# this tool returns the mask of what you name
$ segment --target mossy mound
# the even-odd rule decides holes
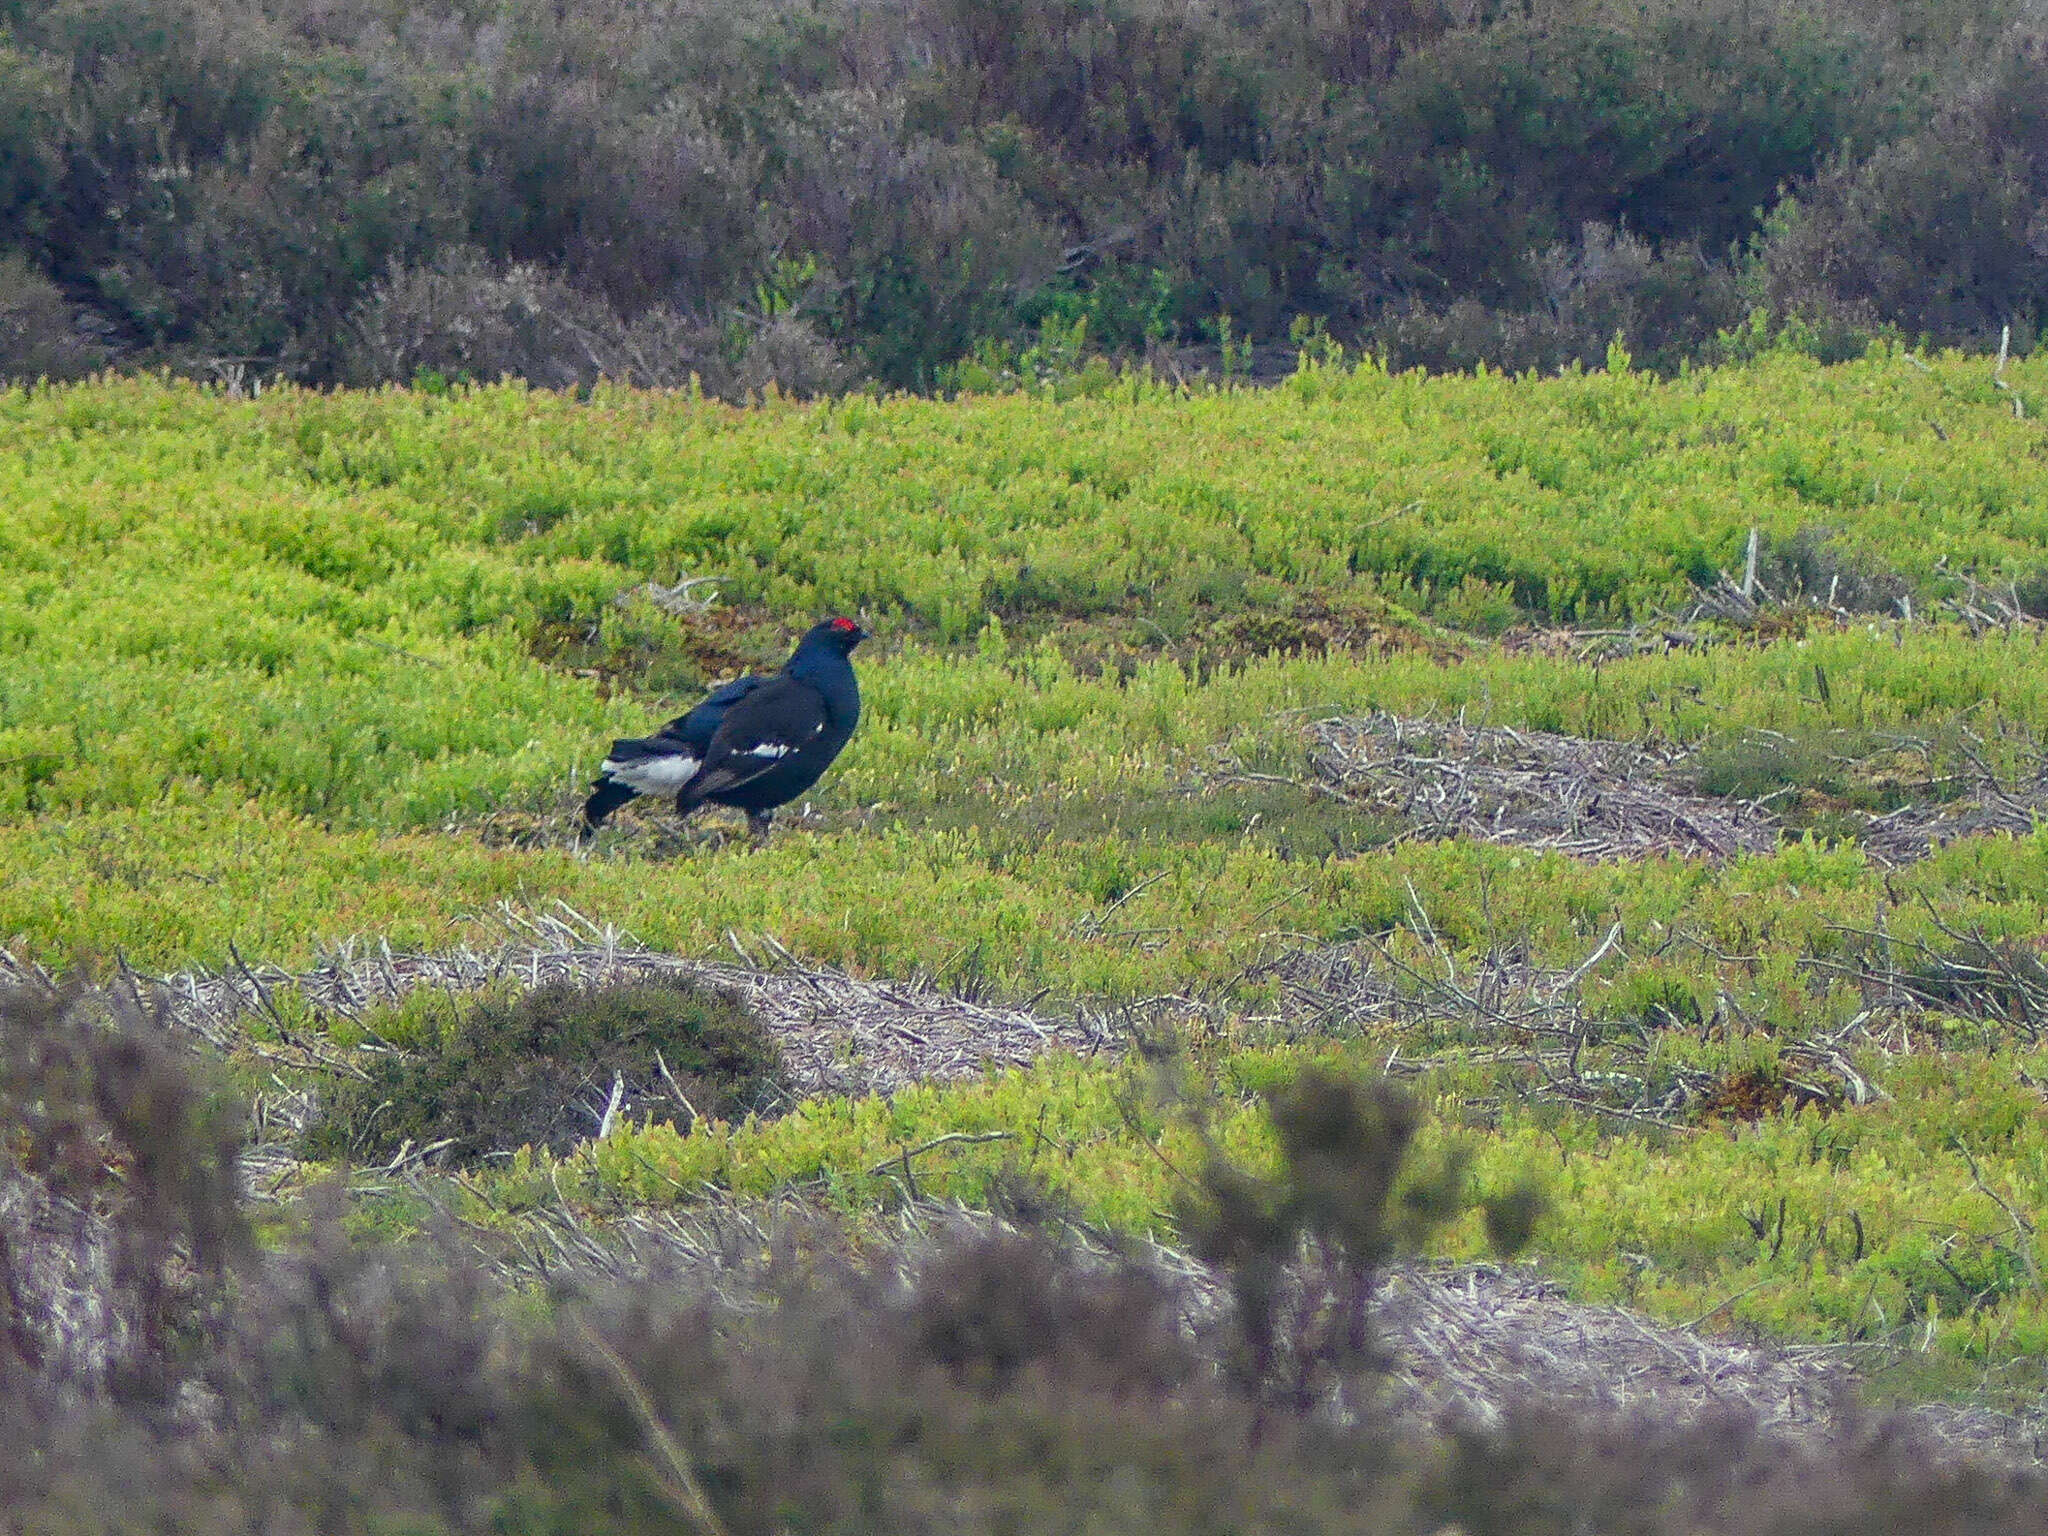
[[[308,1131],[304,1146],[310,1155],[364,1162],[390,1158],[410,1140],[417,1148],[446,1143],[439,1157],[466,1163],[531,1144],[562,1153],[597,1130],[616,1083],[622,1111],[687,1122],[700,1115],[729,1120],[768,1108],[782,1096],[780,1052],[761,1020],[732,992],[685,977],[598,986],[558,982],[510,998],[486,997],[451,1006],[449,1021],[427,1047],[379,1056],[367,1080],[342,1084],[328,1095],[320,1118]]]

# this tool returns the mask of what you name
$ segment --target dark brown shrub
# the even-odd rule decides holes
[[[0,224],[71,303],[89,307],[121,355],[205,372],[236,368],[323,383],[413,376],[378,366],[349,317],[390,302],[393,272],[463,274],[480,251],[492,283],[533,271],[603,305],[604,326],[557,294],[550,307],[601,339],[582,348],[560,324],[507,338],[505,306],[483,295],[473,347],[436,332],[454,373],[583,383],[600,374],[746,394],[832,390],[845,366],[899,386],[930,388],[979,345],[1023,345],[1040,320],[1087,315],[1091,345],[1123,352],[1221,339],[1277,345],[1299,315],[1431,366],[1593,363],[1617,330],[1647,368],[1694,349],[1720,303],[1720,264],[1752,242],[1783,185],[1809,183],[1767,239],[1773,319],[1799,313],[1837,347],[1887,324],[1957,339],[2039,322],[2031,249],[2039,90],[2024,33],[1998,40],[2007,0],[1812,5],[1800,0],[1460,0],[1319,0],[1301,7],[1193,6],[1150,0],[784,0],[452,7],[331,0],[70,0],[11,9],[0,64]],[[1593,274],[1546,287],[1544,251],[1583,261],[1587,223],[1644,240],[1660,268],[1625,287]],[[818,281],[800,306],[770,313],[759,290],[810,262]]]
[[[855,378],[855,369],[811,321],[801,316],[780,315],[759,324],[746,335],[744,350],[726,388],[718,392],[737,397],[764,394],[771,385],[784,394],[804,398],[835,394],[845,389]]]
[[[1989,65],[1925,130],[1875,150],[1866,161],[1839,160],[1802,185],[1771,216],[1760,245],[1758,270],[1773,311],[1864,333],[1889,327],[1945,345],[1994,345],[2008,323],[2025,350],[2048,313],[2048,39],[2030,27],[2007,31]]]
[[[342,1082],[332,1089],[306,1144],[313,1154],[358,1159],[386,1157],[408,1141],[420,1148],[447,1141],[447,1157],[462,1162],[532,1144],[563,1152],[593,1133],[616,1082],[623,1112],[638,1113],[646,1102],[663,1105],[664,1117],[688,1122],[695,1114],[729,1120],[772,1106],[779,1096],[780,1053],[761,1023],[733,993],[682,976],[663,980],[587,987],[564,981],[509,999],[488,997],[461,1006],[450,998],[451,1020],[436,1048],[378,1056],[367,1082]]]
[[[902,98],[861,91],[834,91],[800,104],[783,140],[786,161],[774,206],[789,246],[816,256],[832,335],[858,339],[876,376],[902,386],[930,385],[938,366],[966,353],[975,338],[1008,326],[1017,294],[1044,280],[1059,264],[1058,240],[977,151],[906,133]]]
[[[1790,539],[1766,544],[1758,563],[1758,577],[1766,591],[1784,603],[1801,600],[1858,613],[1900,613],[1902,600],[1914,596],[1912,583],[1898,573],[1883,568],[1843,547],[1830,530],[1819,527],[1800,528]]]
[[[606,167],[616,168],[601,200],[595,197],[580,212],[572,236],[559,251],[540,257],[564,265],[582,286],[603,294],[624,315],[635,316],[656,304],[695,313],[742,299],[753,276],[771,263],[771,229],[761,216],[765,152],[752,140],[733,140],[715,130],[697,102],[674,98],[649,114],[605,126],[602,145]]]
[[[352,315],[342,360],[345,376],[355,383],[412,382],[424,375],[489,383],[514,376],[542,388],[563,388],[592,380],[617,363],[618,318],[603,301],[577,291],[560,277],[532,264],[498,268],[473,248],[458,248],[423,268],[391,267]]]
[[[544,389],[589,386],[601,378],[648,388],[685,388],[694,381],[710,394],[735,401],[763,393],[772,384],[786,393],[805,397],[836,392],[850,382],[853,371],[811,321],[796,314],[738,318],[725,327],[660,304],[624,321],[603,298],[581,290],[556,272],[531,265],[496,266],[474,248],[459,248],[424,268],[391,268],[353,313],[339,357],[344,378],[361,385],[422,380],[489,382],[512,376]]]
[[[1659,253],[1628,231],[1588,224],[1573,245],[1555,244],[1528,259],[1528,271],[1541,303],[1526,309],[1490,309],[1470,299],[1436,310],[1413,306],[1390,315],[1372,332],[1372,341],[1394,368],[1421,366],[1439,372],[1468,370],[1482,363],[1507,372],[1554,372],[1575,364],[1589,369],[1602,366],[1609,346],[1619,338],[1638,367],[1668,374],[1742,317],[1738,276],[1729,266],[1708,261],[1693,247],[1681,246]]]
[[[49,234],[59,210],[66,138],[63,114],[65,92],[62,76],[49,62],[0,44],[0,229],[8,230],[10,241],[38,242]]]

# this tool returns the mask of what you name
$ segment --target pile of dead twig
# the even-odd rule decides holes
[[[2015,836],[2030,834],[2048,812],[2048,756],[2038,755],[2013,775],[2000,775],[1975,752],[1967,752],[1962,766],[1947,776],[1943,787],[1954,797],[1937,801],[1920,800],[1887,812],[1871,815],[1856,835],[1858,844],[1873,862],[1889,869],[1915,863],[1958,838],[1999,834]]]
[[[1401,836],[1423,840],[1450,837],[1557,852],[1592,860],[1624,860],[1673,853],[1720,859],[1775,850],[1789,831],[1782,809],[1791,789],[1750,799],[1710,796],[1696,789],[1700,748],[1647,740],[1615,741],[1445,719],[1403,717],[1381,712],[1360,718],[1326,718],[1308,726],[1313,784],[1363,808],[1400,817],[1408,824]],[[1904,737],[1882,737],[1885,750],[1944,760],[1944,771],[1923,786],[1923,796],[1887,812],[1835,811],[1835,820],[1872,862],[1887,869],[1912,864],[1959,837],[2029,834],[2048,812],[2048,752],[2027,741],[2016,769],[2002,773],[1990,764],[1981,742],[1961,733],[1940,745]]]
[[[1383,1070],[1405,1076],[1449,1060],[1495,1068],[1504,1091],[1525,1102],[1557,1102],[1616,1121],[1687,1133],[1722,1112],[1746,1118],[1784,1104],[1865,1104],[1885,1096],[1853,1063],[1852,1047],[1867,1042],[1877,1011],[1866,1008],[1840,1027],[1781,1045],[1778,1076],[1745,1092],[1714,1072],[1669,1062],[1650,1063],[1659,1033],[1670,1028],[1724,1029],[1742,1024],[1738,1003],[1721,992],[1709,1017],[1614,1020],[1587,1006],[1586,988],[1599,985],[1603,966],[1632,958],[1619,922],[1578,963],[1568,968],[1537,966],[1520,945],[1499,945],[1479,954],[1461,954],[1439,938],[1419,902],[1404,942],[1372,937],[1291,952],[1246,973],[1278,984],[1281,1003],[1270,1023],[1296,1033],[1339,1036],[1383,1032],[1394,1039]],[[1658,940],[1657,953],[1695,941],[1669,933]],[[1467,1106],[1482,1113],[1500,1100],[1474,1099]]]
[[[830,967],[803,964],[770,938],[731,939],[738,963],[695,960],[645,949],[632,936],[559,905],[538,917],[502,909],[509,942],[495,949],[400,953],[384,942],[343,941],[304,972],[244,962],[238,954],[226,969],[128,979],[163,999],[172,1020],[225,1051],[254,1051],[284,1066],[334,1073],[360,1073],[360,1064],[293,1021],[301,1015],[279,1003],[290,995],[320,1014],[355,1021],[423,986],[458,994],[507,983],[533,988],[565,980],[589,985],[681,974],[736,991],[778,1040],[793,1090],[801,1095],[890,1093],[915,1082],[957,1080],[997,1068],[1024,1065],[1050,1049],[1090,1054],[1118,1048],[1108,1026],[1099,1020],[984,1004],[946,993],[926,982],[860,978]],[[244,1026],[251,1017],[266,1021],[277,1044],[252,1043]],[[0,980],[30,970],[0,950]]]
[[[1845,941],[1839,954],[1806,957],[1802,967],[1817,976],[1846,979],[1860,985],[1868,1009],[1892,1016],[1929,1012],[2015,1029],[2030,1041],[2037,1041],[2048,1028],[2048,962],[2041,941],[1990,937],[1977,928],[1956,928],[1929,908],[1928,916],[1938,935],[1932,939],[1898,936],[1886,925],[1873,929],[1837,926]]]
[[[1357,803],[1402,816],[1418,838],[1456,837],[1561,852],[1588,859],[1639,858],[1665,852],[1689,852],[1723,858],[1777,847],[1779,824],[1764,805],[1709,797],[1683,788],[1676,771],[1692,756],[1691,749],[1657,743],[1604,741],[1549,732],[1467,724],[1464,719],[1418,719],[1379,713],[1360,719],[1327,718],[1310,726],[1313,771],[1319,781]]]

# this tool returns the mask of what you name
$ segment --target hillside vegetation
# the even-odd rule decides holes
[[[830,393],[862,380],[929,391],[1035,374],[1049,358],[1089,351],[1223,371],[1284,372],[1291,336],[1311,333],[1433,368],[1594,366],[1616,334],[1655,369],[1753,351],[1759,327],[1843,358],[1876,333],[1989,349],[2007,327],[2025,351],[2045,318],[2048,54],[2038,0],[1324,0],[1280,8],[1141,0],[595,0],[12,0],[0,10],[0,375],[31,378],[158,363],[229,382],[377,383],[520,376],[551,388],[607,377],[742,397],[765,388]]]
[[[1119,1056],[1132,1028],[1179,1040],[1218,1145],[1255,1161],[1273,1153],[1258,1093],[1309,1063],[1398,1069],[1434,1109],[1424,1150],[1466,1146],[1482,1192],[1537,1173],[1551,1194],[1532,1248],[1581,1294],[1789,1338],[1879,1344],[1946,1386],[2028,1388],[2048,1330],[2034,1219],[2048,1197],[2043,968],[2044,598],[2043,365],[1876,349],[1840,367],[1789,351],[1662,381],[1627,366],[1539,382],[1309,363],[1274,391],[1181,391],[1132,374],[1026,395],[729,407],[679,392],[222,392],[147,377],[5,395],[0,570],[0,939],[20,963],[122,958],[146,972],[224,969],[247,1006],[210,1032],[266,1099],[309,1090],[358,1051],[444,1049],[467,1017],[442,996],[341,1005],[287,974],[398,976],[387,954],[489,950],[555,915],[593,950],[769,958],[1087,1024],[1106,1049],[866,1096],[812,1092],[745,1119],[629,1104],[596,1143],[486,1162],[435,1196],[484,1227],[560,1199],[594,1223],[729,1193],[803,1195],[860,1222],[910,1194],[978,1201],[1021,1172],[1105,1224],[1173,1236],[1177,1173],[1197,1148]],[[638,732],[714,678],[779,659],[793,633],[829,609],[861,610],[879,637],[859,654],[870,711],[841,764],[764,852],[644,806],[579,857],[570,812],[611,735]],[[1625,785],[1692,824],[1748,829],[1595,848],[1524,830],[1513,806],[1457,810],[1480,766],[1364,762],[1356,730],[1383,717],[1513,731],[1487,749],[1592,753],[1603,740],[1662,754]],[[1475,1212],[1440,1239],[1452,1255],[1484,1246]],[[374,1206],[397,1229],[426,1218],[409,1194]]]

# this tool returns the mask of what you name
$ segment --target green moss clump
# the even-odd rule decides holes
[[[781,1096],[781,1053],[763,1024],[733,992],[685,977],[596,986],[558,982],[509,998],[481,998],[454,1012],[440,1040],[427,1048],[381,1055],[365,1081],[346,1083],[331,1093],[304,1141],[309,1155],[364,1160],[391,1157],[409,1140],[420,1148],[446,1141],[445,1158],[466,1162],[533,1144],[561,1154],[594,1131],[615,1082],[622,1084],[621,1104],[630,1114],[658,1104],[664,1117],[735,1119],[767,1108]]]
[[[1903,744],[1868,731],[1813,729],[1801,731],[1744,731],[1710,739],[1691,762],[1690,783],[1700,794],[1737,799],[1781,797],[1780,812],[1792,826],[1807,826],[1827,810],[1851,809],[1877,813],[1913,803],[1953,799],[1957,781],[1941,773],[1942,748],[1931,744]]]

